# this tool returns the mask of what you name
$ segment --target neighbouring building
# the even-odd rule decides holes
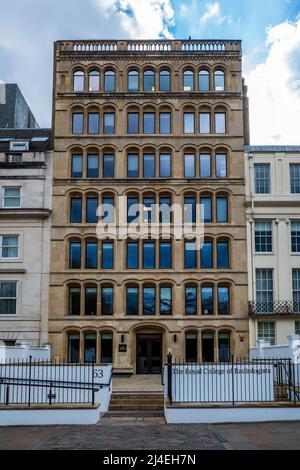
[[[238,357],[248,355],[248,297],[245,199],[244,146],[249,143],[247,91],[242,78],[242,54],[240,41],[129,41],[60,41],[55,43],[53,107],[54,156],[53,213],[49,324],[49,337],[55,357],[72,361],[96,361],[102,363],[113,363],[116,372],[159,373],[169,351],[186,361],[228,361],[232,355]],[[97,207],[102,204],[125,208],[125,223],[156,221],[162,230],[163,224],[173,224],[172,213],[152,209],[156,206],[169,208],[175,203],[179,204],[186,223],[192,226],[199,221],[205,222],[205,236],[199,250],[194,239],[172,237],[115,239],[112,235],[105,239],[97,237],[97,224],[104,215],[111,224],[115,218]],[[139,202],[141,210],[134,208]]]
[[[248,249],[249,283],[250,345],[255,348],[258,339],[265,339],[273,345],[277,344],[281,345],[286,344],[288,335],[300,334],[300,147],[286,146],[247,146],[245,160]]]
[[[33,114],[24,97],[17,84],[10,84],[0,83],[0,128],[22,129],[33,128],[40,128]]]
[[[0,130],[0,341],[7,345],[12,346],[19,343],[28,343],[32,346],[40,346],[48,341],[48,317],[50,254],[52,173],[53,156],[51,142],[51,129],[37,129],[11,130]]]

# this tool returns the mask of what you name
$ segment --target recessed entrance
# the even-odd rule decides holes
[[[137,374],[160,374],[162,366],[162,335],[156,334],[138,334],[137,337],[137,352],[136,356],[137,360]]]

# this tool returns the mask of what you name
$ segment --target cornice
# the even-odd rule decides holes
[[[198,51],[194,52],[171,52],[158,54],[144,53],[133,53],[124,51],[111,53],[112,52],[100,52],[95,54],[95,51],[89,52],[60,51],[56,58],[57,62],[64,61],[69,61],[74,62],[107,60],[111,61],[120,61],[124,60],[143,61],[156,60],[160,61],[165,60],[173,62],[182,62],[193,61],[197,62],[206,61],[217,61],[221,62],[226,61],[231,61],[242,60],[242,55],[240,51],[224,51],[220,54],[219,52]]]
[[[139,100],[162,100],[180,99],[186,101],[195,99],[208,100],[214,100],[223,101],[229,99],[243,99],[243,94],[240,92],[212,93],[201,93],[197,92],[189,93],[185,92],[171,93],[149,93],[145,94],[119,93],[110,94],[104,93],[92,93],[86,92],[73,94],[75,93],[56,92],[56,100],[70,100],[78,102],[80,99],[84,100],[89,99],[94,101],[98,99],[113,101],[114,100],[128,100],[132,101]]]

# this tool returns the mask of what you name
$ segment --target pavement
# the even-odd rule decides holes
[[[121,418],[117,421],[106,418],[100,424],[89,426],[45,426],[23,427],[0,427],[0,450],[104,450],[300,450],[300,422],[226,424],[218,425],[167,425],[162,418]]]

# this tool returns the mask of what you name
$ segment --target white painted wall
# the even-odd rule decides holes
[[[29,409],[15,410],[0,410],[0,426],[16,426],[61,425],[90,425],[98,423],[101,417],[100,415],[101,411],[100,408],[82,409],[67,409],[63,410],[52,408],[40,410],[33,409],[27,408]]]

